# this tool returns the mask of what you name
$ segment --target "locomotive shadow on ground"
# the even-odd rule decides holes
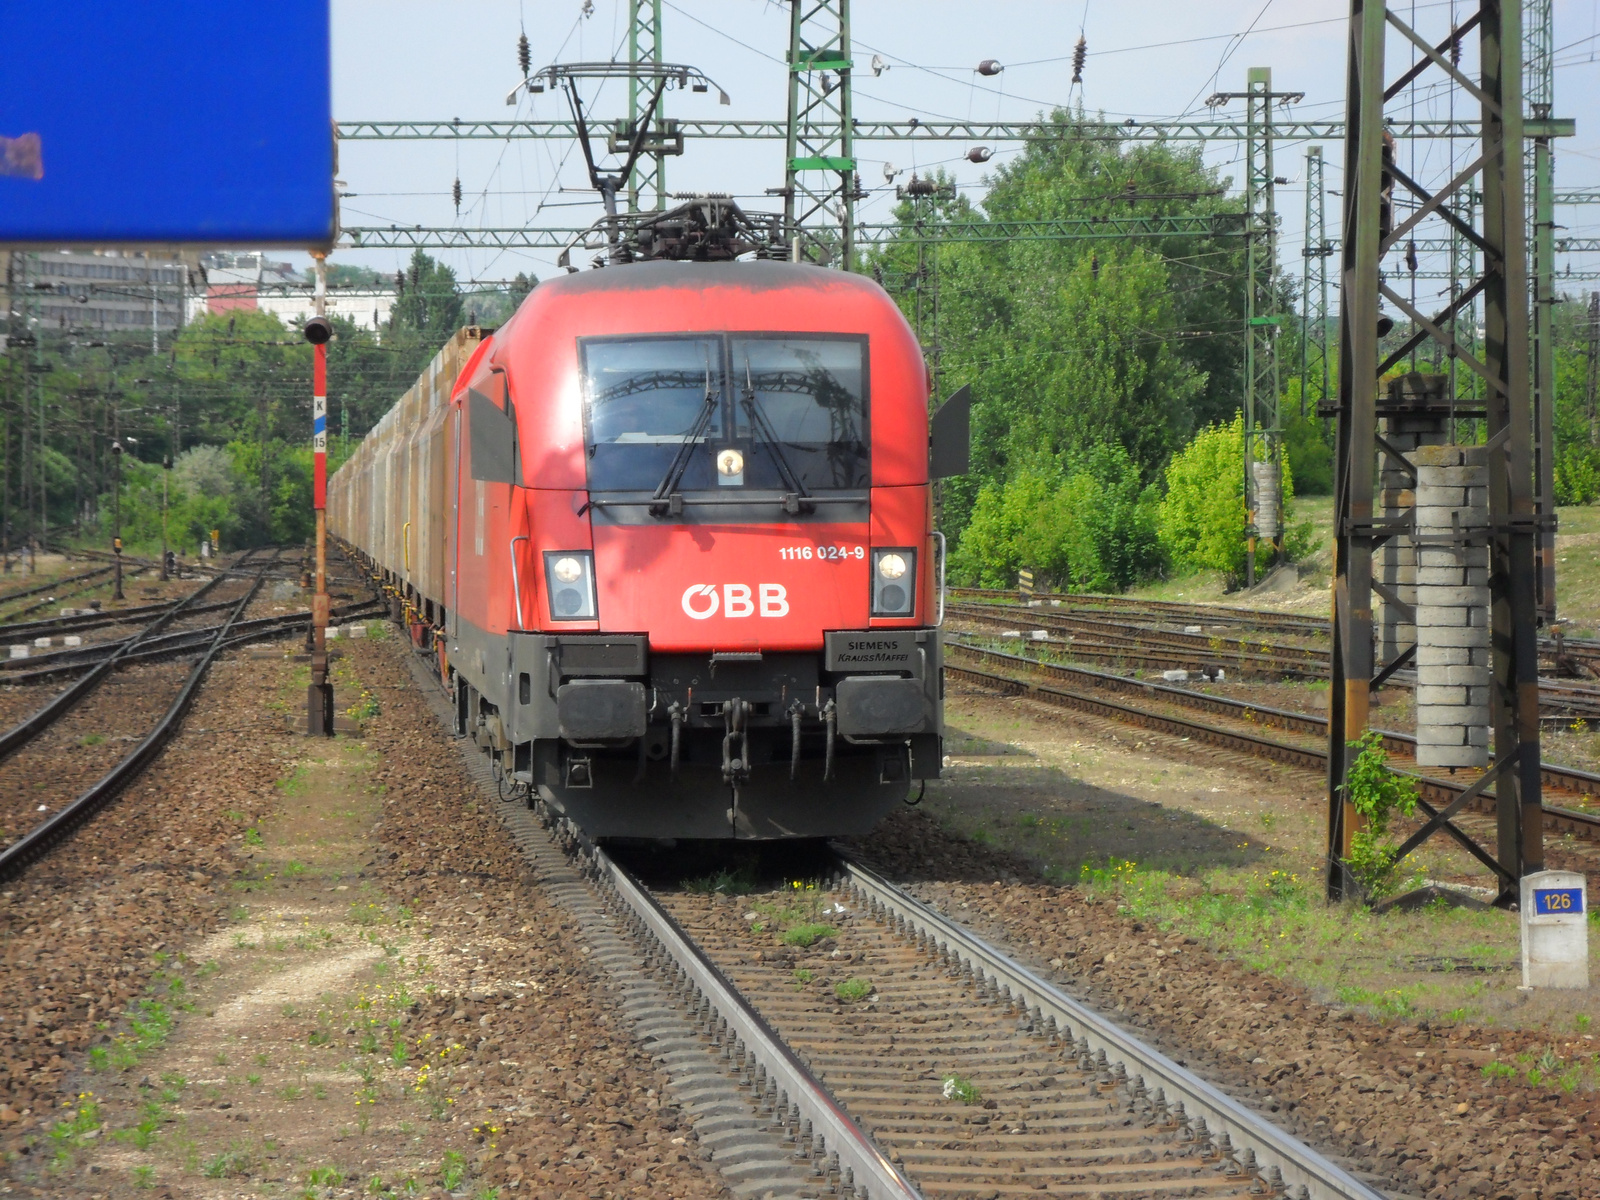
[[[1264,860],[1268,847],[1255,838],[1178,805],[1167,805],[1086,782],[1013,744],[991,741],[954,727],[946,727],[946,750],[952,762],[941,780],[931,782],[922,805],[894,813],[870,834],[843,844],[906,881],[989,882],[1012,879],[1076,883],[1084,867],[1104,868],[1111,859],[1133,861],[1140,869],[1192,875],[1215,869],[1247,866]]]
[[[898,808],[865,837],[838,840],[839,847],[904,882],[1078,881],[1082,867],[1105,867],[1109,860],[1132,860],[1142,869],[1192,875],[1218,868],[1247,866],[1264,860],[1268,847],[1252,837],[1176,805],[1170,806],[1085,782],[1013,744],[991,741],[954,727],[946,727],[946,748],[952,762],[943,779],[931,782],[921,805]],[[809,840],[771,843],[732,842],[608,843],[608,849],[654,887],[739,892],[827,875],[832,863],[827,842]]]

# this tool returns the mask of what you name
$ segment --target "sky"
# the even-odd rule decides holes
[[[856,0],[852,7],[855,115],[861,120],[937,119],[1027,120],[1056,106],[1078,105],[1116,121],[1204,117],[1213,91],[1243,91],[1248,67],[1270,66],[1275,90],[1306,93],[1289,111],[1300,118],[1339,119],[1343,113],[1348,4],[1337,0],[922,0]],[[337,120],[566,118],[566,99],[556,91],[504,103],[517,80],[516,38],[526,31],[534,65],[626,57],[627,0],[333,0],[333,96]],[[601,214],[574,144],[516,139],[496,141],[347,141],[341,144],[342,220],[347,225],[584,226]],[[730,95],[730,107],[719,106],[716,93],[668,92],[666,114],[684,117],[784,119],[789,4],[766,0],[663,0],[664,58],[697,67]],[[1600,186],[1600,15],[1600,0],[1555,0],[1556,115],[1577,118],[1578,135],[1557,144],[1557,187]],[[981,201],[985,173],[1019,149],[999,143],[990,165],[969,163],[966,143],[859,142],[860,178],[872,194],[857,207],[861,220],[888,220],[897,182],[942,166],[972,200]],[[671,190],[731,192],[756,212],[782,207],[763,190],[783,184],[781,141],[692,143],[667,166]],[[1305,144],[1280,140],[1276,147],[1281,262],[1298,274],[1303,240]],[[553,274],[555,253],[484,250],[435,251],[466,280],[504,280],[520,272]],[[1422,180],[1441,178],[1470,159],[1464,142],[1403,145],[1401,164]],[[1467,0],[1423,0],[1392,5],[1432,42],[1477,7]],[[626,115],[625,83],[588,84],[585,102],[597,119]],[[1449,110],[1434,68],[1414,95],[1388,109],[1442,116]],[[1600,235],[1600,205],[1563,208],[1556,217],[1565,234]],[[1206,158],[1239,188],[1241,146],[1221,141],[1205,146]],[[394,271],[409,251],[337,251],[332,260]],[[1328,189],[1341,191],[1339,143],[1324,144]],[[1081,33],[1089,46],[1082,84],[1071,84],[1070,56]],[[1396,33],[1390,40],[1390,78],[1413,60]],[[985,58],[1005,64],[999,76],[981,77],[974,69]],[[1327,224],[1336,229],[1338,198],[1328,197]],[[458,215],[450,191],[459,176],[464,198]],[[1563,260],[1595,269],[1600,255]],[[1464,67],[1476,62],[1470,38]]]

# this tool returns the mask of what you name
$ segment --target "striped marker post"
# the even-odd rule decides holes
[[[315,528],[315,592],[312,603],[311,681],[308,688],[307,733],[313,736],[332,736],[334,729],[332,685],[328,677],[328,659],[326,647],[329,607],[326,579],[327,408],[326,345],[329,333],[325,319],[326,295],[325,255],[314,254],[316,287],[315,294],[315,320],[308,323],[308,337],[313,343],[313,448],[314,452],[313,497]]]

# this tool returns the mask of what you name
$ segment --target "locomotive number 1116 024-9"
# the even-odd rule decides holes
[[[865,560],[867,550],[861,545],[836,545],[798,546],[781,547],[779,551],[780,559],[805,561],[820,560],[824,561]]]

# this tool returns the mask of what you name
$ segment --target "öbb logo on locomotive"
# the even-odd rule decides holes
[[[965,469],[966,398],[948,400],[929,423],[928,370],[916,338],[892,300],[868,277],[769,258],[758,262],[622,262],[541,282],[499,330],[463,329],[329,482],[329,528],[400,596],[412,639],[454,695],[457,730],[491,756],[508,788],[545,803],[598,839],[800,839],[864,833],[941,767],[942,542],[933,524],[931,478]]]
[[[681,604],[683,611],[693,619],[704,620],[716,615],[720,608],[725,617],[737,619],[753,616],[757,610],[757,601],[752,598],[752,589],[748,584],[721,584],[720,594],[717,586],[712,584],[695,584],[687,588],[682,595]],[[785,587],[781,584],[765,583],[758,585],[759,615],[765,618],[780,618],[788,615],[790,611]]]

